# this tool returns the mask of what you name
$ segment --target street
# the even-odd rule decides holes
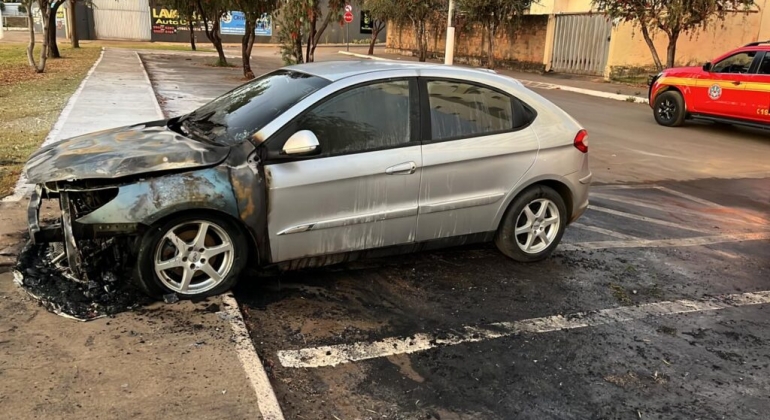
[[[568,229],[553,256],[539,263],[519,264],[505,257],[490,243],[355,262],[273,276],[243,276],[233,292],[245,320],[246,328],[286,419],[586,419],[715,418],[764,419],[770,408],[770,151],[768,131],[696,123],[672,129],[655,124],[650,106],[546,88],[533,88],[579,121],[588,131],[594,184],[587,213]],[[12,273],[0,271],[0,316],[8,320],[0,338],[0,401],[14,418],[120,417],[163,418],[258,418],[258,403],[232,345],[225,304],[217,297],[202,302],[160,303],[82,324],[46,313],[12,284]],[[166,118],[188,112],[243,83],[239,68],[210,67],[211,56],[141,50],[138,55]],[[25,226],[23,202],[3,204],[0,232],[9,243],[21,242]],[[280,56],[271,48],[257,48],[251,65],[257,75],[280,67]],[[315,52],[319,61],[356,59],[327,46]],[[31,401],[23,396],[43,391],[46,401]],[[46,379],[29,378],[29,368],[40,370]]]

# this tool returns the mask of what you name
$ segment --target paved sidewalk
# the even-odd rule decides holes
[[[634,97],[634,102],[641,103],[647,103],[647,86],[634,86],[616,83],[605,82],[601,78],[588,76],[564,74],[543,74],[497,69],[496,72],[519,80],[528,87],[540,89],[557,89],[610,99],[626,101],[630,97]],[[386,53],[381,50],[373,56],[340,51],[340,54],[361,58],[374,59],[382,59],[398,61],[418,61],[417,57]],[[437,60],[428,60],[432,62],[441,63]]]
[[[200,303],[182,302],[173,305],[159,304],[115,316],[82,323],[48,313],[15,284],[8,265],[25,236],[26,199],[0,203],[0,312],[0,403],[6,418],[35,418],[58,419],[80,418],[213,419],[260,419],[258,400],[236,352],[236,347],[232,340],[240,336],[231,329],[233,308],[218,297]],[[161,118],[160,110],[141,61],[134,51],[107,49],[79,89],[74,93],[45,142],[49,143],[88,132]],[[23,198],[28,188],[22,188],[17,195]]]

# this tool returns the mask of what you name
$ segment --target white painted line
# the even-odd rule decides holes
[[[713,311],[730,308],[770,303],[770,291],[725,295],[706,300],[686,300],[668,301],[599,310],[595,312],[583,312],[564,316],[560,315],[509,322],[494,323],[483,326],[465,326],[459,331],[439,336],[427,333],[419,333],[409,337],[392,337],[373,342],[365,342],[308,348],[297,350],[286,350],[277,352],[280,362],[284,367],[301,368],[316,368],[366,360],[400,354],[408,354],[442,347],[483,341],[525,333],[542,333],[641,320],[647,318],[699,312]]]
[[[594,232],[613,237],[620,239],[631,240],[638,240],[639,238],[629,235],[595,226],[585,225],[581,223],[576,222],[569,225],[580,229]]]
[[[607,241],[587,242],[567,244],[563,244],[558,248],[565,251],[592,250],[620,248],[647,248],[680,247],[699,246],[723,243],[733,243],[737,242],[766,240],[770,239],[770,232],[757,232],[753,233],[743,233],[696,237],[673,239],[659,239],[655,240],[641,239],[626,241]]]
[[[49,132],[41,147],[47,146],[54,142],[72,110],[85,85],[95,70],[102,60],[106,50],[102,47],[100,55],[79,85],[70,97],[61,112],[57,120],[52,128]],[[14,193],[2,199],[1,202],[17,202],[31,193],[32,189],[31,185],[27,184],[27,180],[23,173],[22,173],[14,188]]]
[[[617,190],[619,189],[626,190],[653,189],[657,186],[653,184],[636,184],[632,185],[622,184],[608,184],[606,185],[596,185],[591,187],[592,191],[601,190]]]
[[[165,119],[166,117],[160,105],[155,91],[145,66],[138,52],[135,53],[148,85],[149,92],[154,100],[156,111],[160,119]]]
[[[718,204],[704,199],[674,190],[666,187],[660,186],[654,186],[655,189],[665,192],[669,194],[673,195],[698,203],[707,207],[716,208],[724,208],[724,206]]]
[[[263,365],[257,354],[250,337],[237,302],[230,292],[222,296],[224,311],[230,321],[230,326],[232,330],[236,351],[246,374],[256,394],[258,406],[264,420],[284,420],[284,416]]]
[[[736,212],[727,213],[723,212],[717,213],[711,213],[674,206],[662,206],[626,197],[599,193],[592,193],[591,197],[602,199],[649,209],[659,211],[665,213],[673,213],[683,215],[690,215],[702,218],[712,219],[719,222],[730,222],[742,225],[765,225],[769,222],[763,218],[746,214],[746,215]],[[736,214],[740,217],[732,217],[728,214]],[[754,220],[747,220],[747,218]]]
[[[621,101],[630,102],[629,98],[633,98],[634,103],[648,104],[649,102],[647,98],[631,95],[625,95],[568,86],[520,79],[516,79],[526,86],[542,89],[555,90],[560,90],[572,92],[600,98],[617,100]],[[389,59],[385,58],[360,54],[344,51],[338,51],[339,54],[365,59],[385,61],[394,61]]]
[[[589,204],[589,209],[617,216],[631,219],[673,228],[698,232],[701,233],[713,233],[708,230],[684,226],[680,224],[633,214]]]

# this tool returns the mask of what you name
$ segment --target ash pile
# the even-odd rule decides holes
[[[108,316],[134,309],[152,302],[152,300],[131,285],[131,271],[125,264],[126,257],[121,249],[129,249],[112,241],[90,241],[82,251],[84,255],[80,278],[73,276],[67,265],[67,259],[62,244],[27,244],[19,256],[14,273],[15,281],[43,306],[48,310],[59,315],[77,320],[86,321]]]

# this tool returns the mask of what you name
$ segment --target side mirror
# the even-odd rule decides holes
[[[315,154],[320,152],[320,144],[315,134],[309,130],[301,130],[292,135],[285,143],[282,150],[282,155],[297,156],[306,156]]]
[[[702,67],[704,71],[709,72],[711,71],[712,65],[709,61],[702,66]]]

